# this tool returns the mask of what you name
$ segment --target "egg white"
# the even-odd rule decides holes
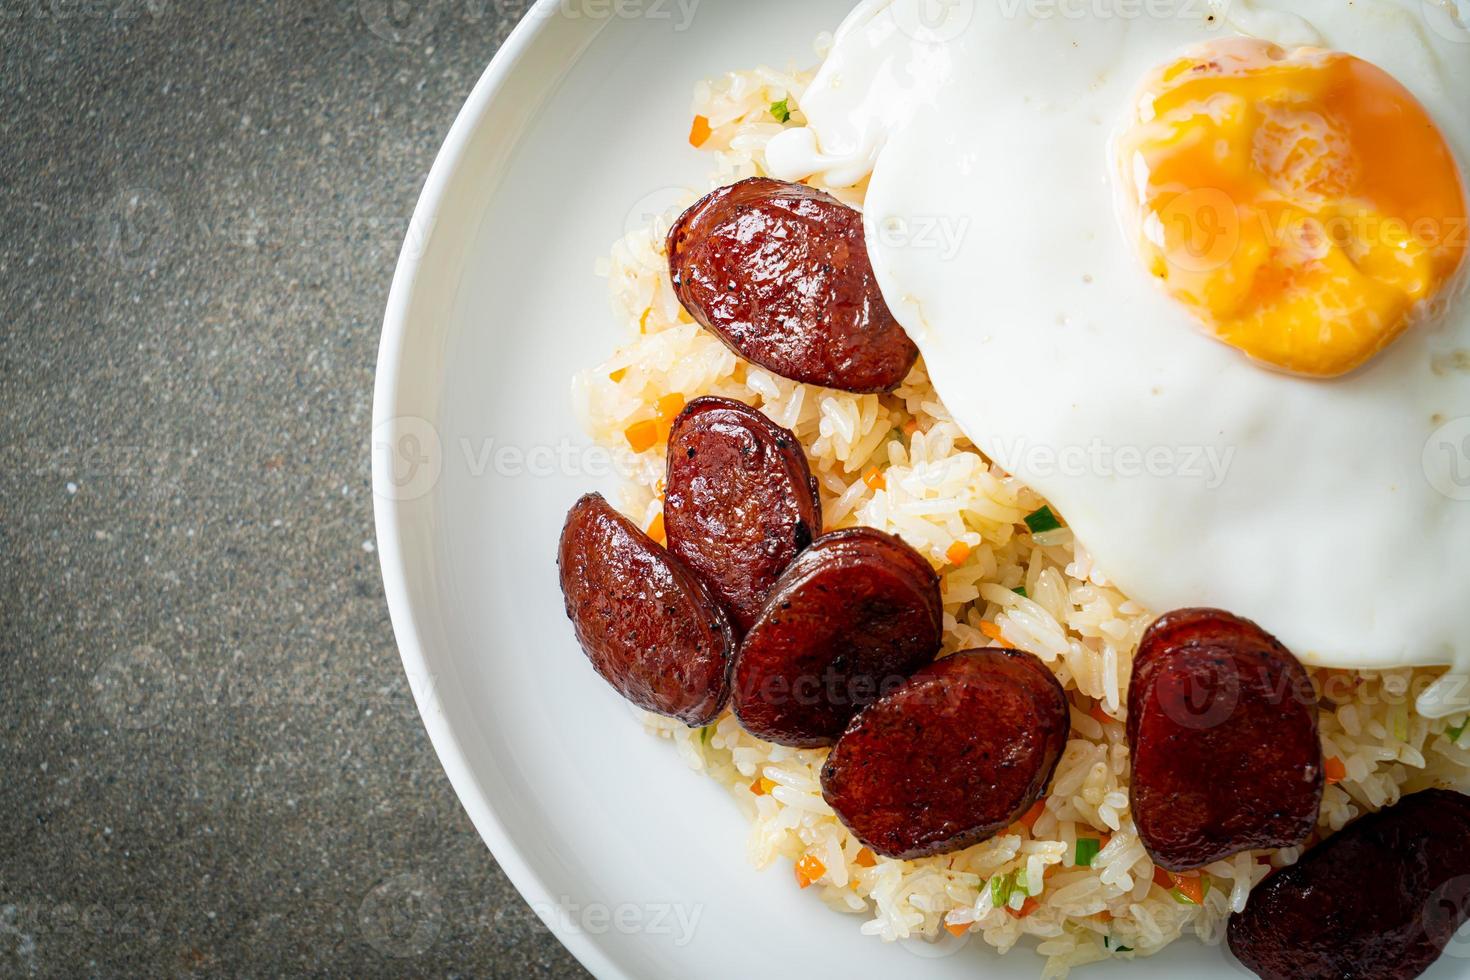
[[[842,184],[872,174],[866,204],[869,249],[885,298],[921,348],[936,389],[962,428],[985,453],[1051,500],[1109,578],[1150,609],[1213,605],[1255,619],[1311,664],[1347,668],[1450,664],[1470,672],[1470,507],[1454,478],[1470,476],[1469,420],[1470,304],[1462,277],[1437,313],[1360,372],[1336,381],[1305,380],[1271,372],[1211,338],[1147,277],[1117,217],[1112,146],[1144,76],[1190,46],[1232,32],[1347,51],[1390,71],[1428,107],[1462,163],[1470,159],[1470,44],[1431,24],[1419,0],[1293,0],[1292,8],[1185,0],[952,0],[866,0],[853,14],[802,104],[810,126],[778,136],[767,153],[771,172],[792,180],[819,172]],[[1467,709],[1466,695],[1443,685],[1420,709],[1439,716]]]

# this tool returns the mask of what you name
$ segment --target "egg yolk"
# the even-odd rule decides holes
[[[1132,124],[1119,140],[1122,185],[1147,269],[1219,339],[1264,363],[1304,376],[1331,377],[1350,372],[1381,352],[1428,309],[1433,298],[1455,278],[1467,251],[1465,190],[1454,155],[1425,109],[1408,90],[1382,69],[1346,54],[1307,48],[1291,52],[1264,42],[1236,38],[1198,49],[1155,73],[1146,84]]]

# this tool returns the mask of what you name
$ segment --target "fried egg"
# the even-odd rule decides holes
[[[1298,0],[1285,7],[1195,0],[868,0],[852,13],[800,105],[807,124],[772,139],[766,161],[773,176],[866,187],[867,242],[885,299],[922,350],[934,385],[958,424],[990,459],[1047,497],[1109,580],[1154,611],[1209,605],[1255,619],[1311,664],[1345,669],[1445,664],[1470,673],[1470,292],[1467,288],[1465,164],[1470,158],[1470,33],[1437,0]],[[1422,712],[1438,717],[1467,710],[1470,694],[1453,674],[1419,698]]]

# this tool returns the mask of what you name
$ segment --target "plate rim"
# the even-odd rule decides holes
[[[428,249],[417,238],[435,229],[450,186],[462,167],[479,124],[532,47],[550,27],[558,0],[535,0],[500,45],[463,104],[436,155],[413,212],[395,270],[383,320],[376,365],[370,439],[374,520],[379,565],[396,646],[423,726],[459,802],[494,859],[532,910],[551,905],[551,891],[523,855],[488,796],[480,791],[463,748],[450,725],[433,683],[416,683],[414,679],[432,677],[411,598],[404,559],[403,529],[389,469],[378,465],[377,440],[381,428],[402,417],[398,395],[403,350],[409,338],[408,320],[420,268]],[[587,934],[564,928],[557,917],[536,916],[585,969],[597,977],[622,978],[629,977]]]

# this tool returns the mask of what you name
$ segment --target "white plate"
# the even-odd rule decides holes
[[[420,711],[446,771],[473,822],[517,887],[582,963],[600,977],[985,977],[1035,979],[1043,962],[1025,950],[1000,958],[979,940],[887,945],[858,933],[860,919],[831,912],[810,892],[800,892],[785,861],[759,874],[745,861],[746,822],[723,789],[685,767],[669,744],[646,736],[619,698],[589,669],[562,610],[553,556],[563,517],[577,495],[612,484],[584,470],[598,461],[570,413],[569,378],[605,357],[620,337],[594,264],[626,230],[669,203],[669,187],[703,188],[710,160],[686,146],[692,86],[703,77],[737,67],[812,63],[811,40],[840,22],[853,0],[543,0],[503,46],[457,120],[425,187],[393,285],[378,366],[373,441],[378,540],[392,622]],[[1081,975],[1103,979],[1249,976],[1222,952],[1185,940],[1158,959],[1087,967]],[[1448,979],[1453,962],[1430,974]]]

